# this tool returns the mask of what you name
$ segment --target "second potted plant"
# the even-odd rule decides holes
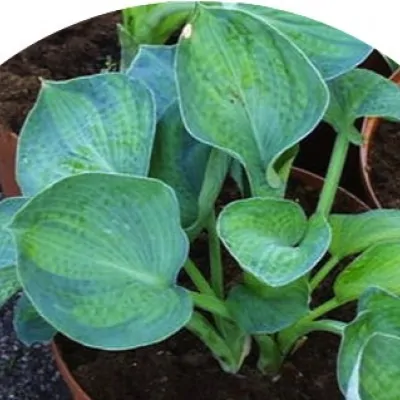
[[[365,119],[362,130],[364,141],[363,145],[360,149],[360,155],[362,176],[365,187],[372,204],[376,207],[385,207],[400,208],[400,179],[398,175],[398,164],[400,160],[398,153],[400,141],[400,107],[397,113],[397,118],[385,118],[385,116],[371,116]],[[400,69],[397,69],[390,78],[395,84],[400,85]],[[390,116],[396,116],[395,109]]]

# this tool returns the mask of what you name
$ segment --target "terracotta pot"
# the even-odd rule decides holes
[[[92,400],[83,390],[79,385],[72,375],[62,356],[62,355],[55,341],[53,341],[52,346],[52,350],[54,358],[61,375],[69,389],[73,397],[73,400]]]
[[[2,130],[0,126],[0,183],[4,197],[8,197],[19,196],[21,193],[16,181],[15,172],[15,165],[17,146],[18,138],[16,134],[8,130]]]
[[[96,400],[88,396],[80,386],[73,376],[64,360],[56,340],[52,344],[52,350],[57,365],[63,378],[72,394],[74,400]],[[318,189],[322,188],[324,180],[322,177],[300,168],[293,168],[291,174],[292,177],[306,185]],[[340,192],[348,198],[349,203],[353,205],[355,209],[363,209],[368,210],[369,208],[365,203],[349,192],[342,188],[338,188],[338,192]]]
[[[294,166],[302,168],[322,176],[326,174],[331,154],[337,134],[329,124],[321,122],[311,134],[301,141],[300,146],[300,152],[296,158]],[[360,163],[359,158],[359,146],[351,145],[349,149],[340,183],[343,188],[349,190],[364,201],[368,201],[360,175],[359,167]],[[372,53],[359,67],[363,69],[367,69],[385,77],[389,77],[392,72],[384,57],[375,49]],[[362,126],[362,119],[358,119],[355,124],[359,130]]]
[[[375,192],[371,181],[369,159],[373,145],[373,141],[374,137],[380,126],[382,119],[377,117],[371,117],[369,118],[365,118],[363,124],[362,129],[362,133],[364,141],[363,145],[360,148],[360,156],[361,170],[363,182],[365,189],[367,193],[368,199],[372,206],[379,208],[383,208]],[[392,81],[400,85],[400,68],[394,72],[390,78]]]

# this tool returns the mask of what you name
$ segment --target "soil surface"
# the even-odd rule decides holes
[[[400,124],[395,122],[383,121],[377,130],[373,140],[368,162],[370,173],[371,184],[379,201],[383,207],[400,209]]]
[[[116,12],[97,17],[80,23],[62,30],[34,44],[10,59],[0,67],[0,124],[18,134],[29,110],[33,106],[40,88],[39,78],[51,80],[61,80],[96,73],[107,66],[109,60],[119,61],[120,53],[115,25],[120,21],[120,13]]]
[[[338,388],[336,378],[336,362],[339,343],[339,337],[326,333],[317,333],[311,334],[308,341],[285,363],[277,380],[261,375],[255,368],[256,354],[252,353],[237,376],[225,374],[200,341],[184,330],[162,343],[134,351],[116,352],[106,352],[85,348],[61,336],[57,337],[61,350],[76,379],[94,400],[124,400],[128,399],[143,400],[266,400],[338,400],[343,398]],[[309,214],[314,210],[319,192],[309,187],[305,187],[292,180],[288,192],[288,197],[297,200]],[[191,257],[206,273],[208,262],[206,237],[202,235],[193,246]],[[329,277],[315,294],[313,301],[313,307],[332,297],[331,284],[334,277]],[[330,316],[344,321],[350,321],[355,316],[355,306],[351,304],[331,313]],[[339,195],[334,208],[334,212],[362,212],[363,208],[354,209],[348,199]],[[231,279],[238,273],[239,267],[224,251],[224,265]],[[225,187],[220,205],[239,197],[230,181]]]

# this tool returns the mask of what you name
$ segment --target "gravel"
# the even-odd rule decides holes
[[[71,397],[59,373],[52,356],[49,346],[36,346],[29,348],[19,342],[13,330],[13,310],[17,296],[15,296],[0,309],[0,400],[71,400]]]

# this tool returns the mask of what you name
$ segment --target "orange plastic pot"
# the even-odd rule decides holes
[[[16,181],[15,171],[16,155],[18,138],[16,134],[8,130],[0,130],[0,183],[4,197],[20,196],[20,190]]]
[[[360,148],[360,159],[362,178],[365,189],[369,200],[374,207],[378,208],[382,208],[382,204],[381,204],[372,184],[370,172],[372,167],[369,164],[369,160],[373,146],[373,142],[375,135],[379,128],[382,122],[382,119],[378,117],[370,117],[364,119],[362,127],[363,144]],[[394,72],[389,79],[399,85],[400,85],[400,68]]]
[[[70,391],[73,397],[73,400],[97,400],[91,398],[82,388],[73,376],[68,366],[64,360],[62,353],[59,348],[55,339],[52,344],[52,349],[55,360],[60,372]],[[318,190],[322,189],[324,179],[321,177],[308,171],[298,168],[292,168],[292,177],[299,181],[303,184]],[[367,205],[355,196],[342,188],[339,188],[338,192],[347,197],[348,203],[354,207],[354,209],[363,209],[367,210],[370,208]]]

